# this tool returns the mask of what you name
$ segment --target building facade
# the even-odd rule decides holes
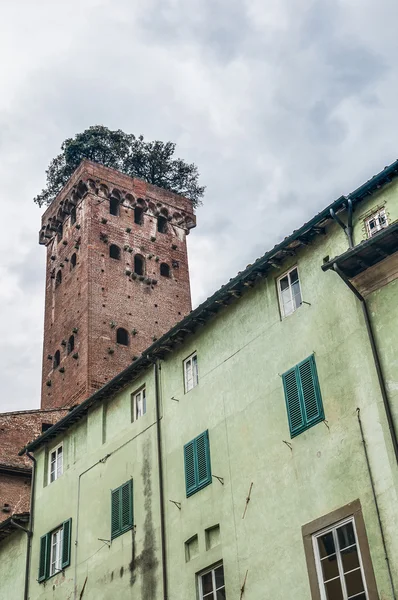
[[[398,407],[398,363],[396,347],[398,323],[398,161],[346,197],[341,197],[229,282],[147,348],[139,358],[25,448],[35,457],[33,531],[26,546],[29,575],[19,597],[31,598],[183,600],[255,599],[294,600],[394,600],[398,588],[397,447]],[[0,545],[0,553],[12,581],[15,567]]]

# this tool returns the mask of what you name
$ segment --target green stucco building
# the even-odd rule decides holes
[[[35,459],[32,513],[27,533],[16,526],[0,543],[0,598],[61,599],[222,600],[394,600],[398,591],[398,461],[398,165],[397,161],[348,196],[341,197],[225,285],[157,341],[127,368],[25,448]],[[28,560],[28,580],[22,578]]]

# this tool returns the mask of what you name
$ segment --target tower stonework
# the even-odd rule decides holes
[[[47,247],[44,337],[41,408],[69,407],[78,404],[124,369],[159,337],[191,311],[190,286],[186,242],[186,236],[196,224],[192,204],[188,199],[98,164],[84,160],[43,215],[39,242]]]

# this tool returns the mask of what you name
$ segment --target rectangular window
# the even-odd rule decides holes
[[[362,563],[355,526],[353,517],[322,531],[313,536],[313,540],[317,571],[322,600],[336,599],[347,600],[368,600]]]
[[[212,481],[210,457],[209,435],[207,430],[184,446],[184,462],[185,470],[186,496],[188,497],[210,484]]]
[[[111,540],[121,535],[127,531],[133,529],[133,482],[132,479],[119,487],[111,491]]]
[[[278,289],[281,313],[284,318],[291,314],[301,306],[302,302],[301,289],[298,271],[297,267],[294,267],[278,279]]]
[[[197,354],[195,353],[191,355],[191,356],[184,360],[184,367],[185,389],[185,393],[189,392],[192,389],[198,385],[198,369]]]
[[[63,448],[62,444],[61,444],[50,452],[49,469],[49,483],[51,483],[57,479],[62,475],[63,471]]]
[[[221,564],[204,573],[199,575],[198,577],[200,600],[226,600],[226,595],[225,586],[223,565]]]
[[[41,582],[58,573],[70,565],[71,545],[71,518],[62,524],[61,526],[50,532],[40,538],[39,570],[38,575],[38,581]]]
[[[145,387],[140,390],[132,395],[132,418],[134,422],[141,417],[146,413],[146,391]]]
[[[321,395],[318,380],[314,355],[312,355],[282,375],[283,384],[291,437],[295,436],[324,419],[324,413]]]
[[[388,226],[388,221],[386,213],[384,208],[382,208],[365,220],[366,228],[368,237],[372,237],[374,235],[379,231],[384,228]]]

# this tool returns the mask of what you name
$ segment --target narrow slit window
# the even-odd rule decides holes
[[[116,334],[116,338],[117,343],[121,345],[128,346],[129,342],[129,335],[126,329],[122,328],[118,328]]]
[[[57,233],[57,240],[59,243],[62,239],[63,237],[63,224],[61,223],[58,224]]]
[[[139,225],[142,225],[143,223],[143,218],[144,210],[142,207],[136,206],[134,210],[134,222]]]
[[[119,199],[115,197],[111,197],[110,200],[110,204],[109,211],[111,215],[115,216],[119,216],[120,212],[120,203]]]
[[[53,364],[53,368],[56,369],[60,364],[60,352],[61,351],[57,350],[54,355]]]
[[[158,232],[163,233],[167,233],[168,228],[167,224],[168,224],[167,218],[163,216],[159,216],[157,226]]]
[[[170,266],[166,263],[161,263],[160,268],[160,275],[166,277],[170,278]]]
[[[56,289],[62,282],[62,272],[63,271],[59,270],[56,275],[55,284]]]
[[[76,222],[76,207],[73,207],[71,210],[70,217],[70,221],[71,225],[74,225]]]
[[[74,269],[77,263],[77,257],[76,253],[73,253],[70,260],[70,268],[71,270]]]
[[[54,449],[50,452],[49,469],[49,483],[53,482],[60,477],[63,473],[63,445],[61,444]]]
[[[366,219],[365,223],[366,223],[367,234],[369,238],[371,237],[381,230],[388,226],[388,221],[386,213],[384,208],[382,208]]]
[[[197,355],[198,354],[194,353],[184,361],[184,369],[185,391],[186,393],[198,385],[198,364]]]
[[[297,267],[294,267],[278,279],[278,288],[281,312],[283,317],[286,317],[298,309],[302,304],[301,286],[300,284],[299,275]]]
[[[144,275],[145,273],[145,261],[143,256],[138,254],[134,256],[134,272],[139,275]]]
[[[111,244],[109,250],[109,254],[110,258],[117,260],[120,260],[121,252],[120,248],[116,245],[115,244]]]
[[[67,354],[73,353],[75,345],[74,335],[71,335],[69,338],[67,346]]]

